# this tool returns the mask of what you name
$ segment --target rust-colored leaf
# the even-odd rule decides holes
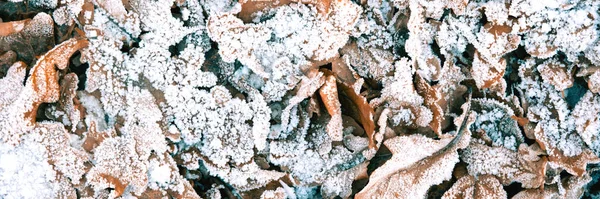
[[[369,104],[366,98],[358,93],[352,88],[342,83],[343,84],[338,84],[340,91],[343,95],[348,97],[352,102],[356,108],[358,113],[358,118],[355,118],[362,126],[368,137],[369,143],[369,148],[373,149],[377,149],[377,145],[374,137],[375,133],[374,110]]]
[[[70,56],[77,51],[88,46],[88,41],[85,39],[78,39],[72,38],[60,44],[48,52],[38,60],[30,72],[31,76],[27,80],[26,86],[31,87],[35,93],[33,105],[31,110],[24,115],[33,122],[35,121],[35,114],[37,111],[37,107],[42,103],[50,103],[55,102],[59,99],[60,89],[58,82],[58,76],[56,68],[63,70],[68,66]]]
[[[114,186],[114,189],[116,193],[116,197],[118,197],[122,195],[127,185],[122,183],[119,179],[114,177],[109,174],[100,174],[101,177],[108,181],[108,182]]]
[[[487,198],[491,199],[500,198],[507,198],[507,194],[502,185],[498,180],[498,179],[491,175],[483,175],[476,178],[472,175],[468,175],[461,178],[443,195],[442,199],[472,199]]]
[[[432,121],[428,124],[431,128],[438,136],[442,136],[441,124],[444,114],[442,109],[438,103],[441,97],[437,90],[431,87],[427,81],[421,77],[421,76],[418,72],[415,78],[414,83],[417,93],[423,97],[425,105],[432,111],[433,117]]]
[[[334,75],[330,75],[325,78],[325,82],[321,88],[319,89],[319,93],[324,104],[331,118],[327,126],[327,132],[333,141],[341,141],[343,137],[342,132],[342,126],[341,103],[339,102],[338,93],[336,79]]]
[[[548,135],[545,134],[543,128],[538,124],[534,130],[534,134],[537,142],[543,150],[547,152],[548,156],[549,164],[553,164],[559,167],[564,169],[572,175],[581,176],[586,173],[586,168],[587,164],[591,164],[600,162],[600,158],[593,153],[589,148],[585,147],[583,151],[578,155],[569,157],[557,148],[551,146],[547,137]]]
[[[314,5],[317,9],[319,13],[324,15],[329,13],[330,8],[331,4],[331,0],[242,0],[240,2],[242,6],[242,10],[238,13],[238,17],[247,23],[252,22],[253,16],[254,13],[265,10],[265,9],[274,8],[292,3],[300,2],[301,3]]]

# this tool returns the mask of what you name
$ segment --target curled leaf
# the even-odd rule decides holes
[[[433,118],[429,124],[431,128],[438,136],[442,136],[441,127],[441,123],[443,119],[444,114],[442,109],[438,103],[441,97],[440,93],[435,89],[430,86],[425,79],[424,80],[418,72],[415,78],[415,87],[418,94],[424,98],[424,104],[431,110]]]
[[[490,147],[476,142],[472,142],[462,153],[461,159],[468,164],[467,168],[470,174],[476,176],[490,174],[498,177],[502,184],[507,185],[515,181],[522,183],[522,186],[528,188],[536,188],[542,186],[544,182],[546,165],[547,161],[545,157],[539,158],[530,158],[524,154],[527,150],[526,144],[522,144],[519,148],[520,152],[516,152],[503,147]]]
[[[126,184],[122,183],[119,179],[114,177],[109,174],[101,174],[99,175],[115,187],[114,188],[114,189],[116,193],[115,197],[117,197],[121,196],[124,192],[124,191],[127,186]]]
[[[457,150],[466,147],[470,141],[471,133],[468,129],[472,118],[466,109],[459,129],[454,137],[444,138],[438,140],[434,140],[419,134],[407,136],[400,136],[385,141],[384,144],[392,153],[392,159],[388,160],[385,164],[375,170],[371,175],[368,183],[360,192],[356,194],[356,198],[420,198],[425,196],[430,186],[442,183],[442,181],[447,180],[451,178],[454,166],[459,160],[458,154]]]
[[[358,93],[352,88],[344,84],[338,84],[340,89],[340,93],[344,96],[348,97],[353,104],[353,106],[349,106],[354,109],[353,112],[358,113],[358,117],[354,118],[356,120],[361,124],[364,130],[367,135],[369,142],[369,148],[373,149],[377,149],[377,145],[374,137],[375,133],[374,110],[369,104],[366,98]]]
[[[341,141],[343,137],[342,132],[342,117],[341,106],[340,102],[338,98],[338,92],[336,84],[336,79],[334,75],[330,75],[325,78],[325,82],[321,88],[319,89],[319,93],[328,112],[331,117],[330,121],[327,125],[327,132],[333,141]]]
[[[600,158],[593,153],[589,148],[583,148],[583,151],[577,155],[571,156],[566,155],[564,152],[555,147],[551,145],[545,132],[539,123],[534,130],[534,134],[537,142],[541,148],[547,152],[549,164],[564,169],[572,175],[581,176],[586,173],[586,168],[587,164],[597,163],[600,162]]]
[[[319,13],[325,15],[329,13],[330,7],[332,0],[244,0],[240,1],[242,10],[237,14],[240,19],[247,23],[252,21],[255,13],[259,11],[263,11],[267,9],[274,8],[292,3],[296,3],[297,2],[301,3],[314,5],[317,9]]]
[[[501,183],[494,176],[490,175],[484,175],[476,177],[469,175],[461,178],[443,195],[442,199],[469,199],[484,198],[488,199],[503,198],[507,198],[507,193],[503,188]]]
[[[37,111],[37,107],[42,103],[49,103],[57,101],[59,99],[60,89],[58,82],[58,76],[56,68],[63,70],[68,66],[70,56],[77,51],[88,46],[88,41],[85,39],[76,39],[72,38],[60,44],[48,52],[38,60],[30,72],[31,76],[27,80],[26,86],[31,87],[34,93],[33,99],[34,97],[33,107],[26,115],[30,120],[35,121],[35,112]]]

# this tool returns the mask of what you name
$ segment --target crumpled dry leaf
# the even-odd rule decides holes
[[[356,194],[356,198],[416,198],[425,197],[426,193],[430,186],[438,184],[451,178],[453,169],[459,158],[457,150],[466,147],[471,137],[471,133],[468,129],[473,119],[474,115],[468,113],[469,101],[463,107],[462,121],[455,136],[438,140],[431,139],[419,134],[407,136],[400,136],[385,141],[384,144],[393,154],[392,159],[388,160],[385,164],[375,170],[371,175],[368,183],[360,192]]]
[[[489,88],[504,80],[502,77],[504,76],[506,65],[505,59],[501,58],[497,60],[489,60],[492,58],[487,58],[481,55],[477,49],[474,55],[473,65],[471,69],[471,74],[476,83],[478,88],[482,89]]]
[[[342,130],[343,130],[342,123],[342,119],[341,104],[338,97],[338,92],[336,80],[335,76],[329,75],[325,78],[325,82],[319,90],[319,93],[324,104],[331,118],[327,126],[327,132],[330,137],[333,141],[340,141],[343,139]]]
[[[567,68],[567,66],[556,59],[549,59],[541,64],[537,66],[537,70],[539,71],[543,81],[552,85],[558,90],[561,91],[571,87],[573,85],[574,79],[573,74],[570,69]]]
[[[461,159],[468,164],[467,168],[470,174],[476,176],[489,174],[497,176],[502,184],[507,185],[515,181],[522,183],[522,186],[526,188],[536,188],[543,185],[545,178],[545,172],[547,160],[546,157],[539,157],[530,155],[529,150],[532,149],[525,144],[521,144],[519,147],[519,152],[516,152],[503,147],[492,147],[472,141],[470,145],[461,153]]]
[[[303,77],[298,86],[298,89],[293,97],[289,99],[288,104],[282,112],[281,115],[281,129],[284,131],[289,131],[288,126],[290,118],[290,110],[305,99],[313,95],[325,82],[325,77],[321,71],[312,77]]]
[[[33,19],[25,19],[25,20],[0,23],[0,52],[5,52],[11,50],[17,53],[20,60],[22,60],[29,64],[37,58],[35,57],[45,52],[53,46],[54,46],[54,24],[51,16],[43,12],[36,15]]]
[[[484,198],[488,199],[503,198],[507,198],[507,194],[502,185],[497,178],[491,175],[481,175],[476,178],[470,175],[461,178],[457,180],[454,184],[448,191],[444,193],[442,199],[467,199]]]
[[[550,165],[556,167],[565,169],[568,172],[573,175],[580,176],[584,175],[586,172],[586,168],[587,164],[597,163],[600,162],[600,158],[594,154],[595,153],[588,148],[586,146],[581,153],[577,155],[573,156],[568,156],[558,149],[550,144],[543,129],[539,123],[534,130],[534,134],[537,142],[540,146],[542,150],[545,150],[548,155],[548,160]]]
[[[61,70],[65,69],[68,65],[70,56],[77,51],[88,46],[88,41],[85,39],[76,39],[72,38],[60,44],[48,52],[38,60],[36,64],[32,69],[30,73],[32,75],[27,80],[27,85],[31,85],[35,93],[34,99],[36,99],[33,103],[33,108],[30,112],[26,113],[26,117],[27,117],[34,121],[37,108],[41,103],[49,103],[57,101],[59,99],[60,87],[58,83],[58,76],[55,67]]]
[[[344,96],[348,97],[352,103],[352,106],[343,106],[351,109],[353,113],[358,113],[358,115],[352,115],[356,121],[360,122],[364,130],[367,135],[369,142],[369,148],[373,149],[377,149],[379,144],[375,140],[375,133],[374,112],[373,108],[369,104],[365,97],[356,92],[356,90],[349,86],[343,83],[337,85],[340,89],[340,93]]]
[[[77,86],[79,82],[77,75],[74,73],[69,73],[62,78],[60,84],[60,91],[61,95],[58,101],[59,106],[65,113],[68,119],[68,123],[71,127],[71,131],[75,132],[75,130],[81,119],[85,117],[85,110],[79,101],[76,94],[77,90]]]
[[[236,15],[246,23],[252,22],[252,20],[255,16],[254,15],[256,12],[263,11],[266,9],[270,9],[296,2],[301,3],[313,5],[315,6],[320,14],[324,15],[328,14],[330,10],[331,0],[241,0],[241,11]]]
[[[423,96],[424,100],[424,104],[432,111],[433,118],[429,125],[434,132],[439,136],[443,135],[442,134],[441,123],[443,119],[444,113],[441,107],[438,103],[441,97],[440,93],[435,89],[424,79],[423,79],[419,73],[417,73],[414,81],[416,91],[419,95]]]
[[[88,131],[85,136],[84,142],[82,144],[82,148],[86,150],[88,152],[93,153],[93,149],[94,149],[98,146],[106,139],[111,137],[115,137],[117,135],[114,129],[109,129],[105,131],[99,132],[97,130],[97,126],[96,124],[93,120],[88,127]]]
[[[542,188],[534,189],[527,189],[520,192],[515,195],[512,199],[527,199],[536,198],[543,199],[570,198],[581,198],[584,192],[584,186],[589,183],[592,179],[588,174],[579,177],[577,176],[572,176],[559,182],[559,184],[548,185]]]
[[[115,197],[117,197],[121,196],[124,192],[124,191],[127,186],[127,184],[122,183],[119,179],[112,176],[110,175],[112,174],[101,174],[99,175],[111,184],[115,190],[116,194]]]
[[[600,96],[589,91],[580,99],[580,100],[577,104],[573,110],[572,116],[575,120],[576,130],[583,140],[587,145],[595,154],[600,156]]]

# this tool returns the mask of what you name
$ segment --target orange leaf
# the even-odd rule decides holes
[[[116,193],[116,197],[118,197],[122,195],[127,185],[122,183],[120,180],[110,175],[106,174],[100,174],[100,176],[107,180],[110,184],[114,185],[114,188]]]

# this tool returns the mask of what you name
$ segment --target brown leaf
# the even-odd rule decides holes
[[[89,124],[88,131],[82,146],[87,152],[90,152],[102,143],[103,140],[107,138],[116,136],[116,131],[115,133],[112,129],[107,131],[98,132],[96,123],[93,121]]]
[[[414,82],[417,93],[423,97],[425,105],[432,111],[433,117],[432,121],[428,124],[431,128],[438,136],[442,135],[441,127],[441,123],[443,119],[444,114],[442,109],[438,103],[441,97],[437,90],[431,87],[427,81],[421,77],[422,76],[417,72]]]
[[[56,47],[49,51],[37,61],[35,65],[30,72],[31,76],[27,80],[26,86],[31,87],[35,93],[33,105],[31,110],[25,114],[26,118],[29,118],[32,122],[35,121],[35,115],[38,106],[42,103],[50,103],[55,102],[59,99],[60,89],[58,82],[58,76],[56,68],[63,70],[68,66],[70,56],[77,51],[88,46],[88,41],[85,39],[78,39],[72,38],[56,46]]]
[[[564,169],[572,175],[581,176],[586,173],[586,168],[587,164],[591,164],[600,162],[600,158],[593,153],[589,148],[585,147],[582,152],[578,155],[569,157],[557,148],[550,145],[548,138],[540,124],[535,127],[534,131],[536,142],[540,145],[541,149],[546,151],[548,155],[549,164],[555,165],[560,168]]]
[[[341,141],[343,137],[342,132],[342,124],[341,105],[338,98],[338,93],[336,79],[334,75],[329,75],[325,78],[325,82],[321,88],[319,89],[319,93],[324,104],[331,118],[327,126],[327,132],[330,137],[333,141]]]
[[[341,93],[352,101],[353,105],[355,105],[351,107],[357,109],[354,111],[358,113],[358,117],[353,119],[358,121],[362,126],[367,135],[369,142],[369,148],[373,149],[377,149],[377,144],[374,137],[375,133],[374,110],[369,104],[366,98],[358,93],[352,88],[344,84],[338,84]]]
[[[319,13],[325,15],[329,13],[331,2],[331,0],[241,0],[240,2],[243,9],[238,13],[238,17],[246,23],[252,22],[253,16],[254,13],[268,9],[274,8],[292,3],[297,3],[297,2],[301,3],[314,5],[317,9]]]
[[[512,199],[521,199],[542,198],[546,199],[555,198],[582,198],[584,191],[584,186],[589,183],[592,179],[589,175],[585,175],[580,177],[576,176],[571,176],[566,179],[562,179],[559,183],[562,185],[548,185],[542,188],[534,189],[527,189],[522,191],[515,195]]]
[[[463,199],[488,198],[492,199],[501,198],[507,198],[507,194],[502,185],[494,176],[490,175],[483,175],[476,178],[470,175],[461,178],[443,195],[442,199]]]
[[[5,52],[11,50],[17,53],[20,60],[24,61],[28,64],[35,60],[35,57],[45,52],[53,46],[54,46],[54,24],[51,16],[43,12],[38,14],[32,19],[27,19],[19,21],[0,23],[0,52]]]
[[[100,174],[101,177],[108,181],[108,182],[114,186],[114,189],[116,193],[116,197],[118,197],[122,195],[127,185],[122,183],[119,179],[114,177],[109,174]]]
[[[371,175],[368,183],[360,192],[356,194],[356,198],[424,198],[430,186],[442,183],[443,181],[451,178],[454,166],[458,161],[458,154],[457,150],[466,147],[470,141],[471,133],[468,128],[473,119],[467,108],[466,108],[456,136],[437,140],[431,139],[419,134],[407,136],[400,136],[385,141],[384,144],[393,153],[392,158],[383,165],[375,170]],[[465,107],[469,107],[467,102]]]
[[[481,89],[489,88],[500,82],[500,81],[504,81],[503,76],[504,76],[506,63],[505,59],[501,58],[497,60],[488,60],[489,58],[483,57],[476,49],[474,56],[473,65],[471,69],[471,74],[476,83],[477,87]]]
[[[77,88],[79,81],[77,75],[74,73],[70,73],[65,75],[61,81],[60,91],[61,95],[58,102],[60,108],[65,112],[67,117],[71,124],[72,130],[73,132],[77,127],[77,125],[84,116],[85,112],[84,108],[79,101],[76,94]]]
[[[475,142],[471,142],[470,146],[465,149],[462,154],[461,159],[468,164],[469,173],[476,176],[489,174],[497,176],[502,184],[507,185],[515,181],[522,183],[522,186],[526,188],[536,188],[542,186],[544,182],[545,176],[546,163],[547,161],[545,157],[532,159],[530,155],[526,153],[529,147],[525,144],[521,144],[518,152],[513,151],[504,147],[491,147]]]
[[[566,68],[568,67],[557,59],[550,59],[537,66],[537,70],[539,71],[543,81],[552,85],[558,90],[561,91],[571,87],[574,81],[573,73]]]

